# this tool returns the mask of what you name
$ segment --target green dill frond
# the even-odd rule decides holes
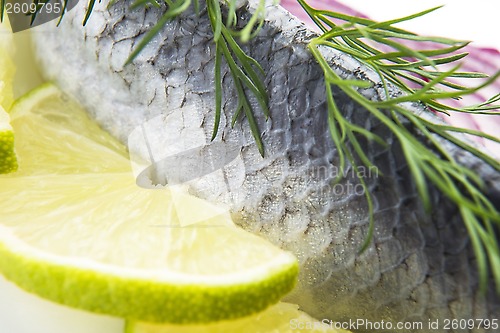
[[[262,0],[257,11],[240,30],[235,29],[238,23],[236,12],[236,0],[231,0],[226,3],[226,12],[224,21],[221,2],[217,0],[206,0],[207,13],[213,30],[215,47],[215,121],[212,140],[216,137],[219,129],[222,109],[222,79],[221,72],[222,60],[225,59],[231,73],[238,98],[238,104],[234,113],[233,126],[242,110],[248,122],[259,151],[262,156],[264,155],[264,146],[261,136],[248,95],[252,94],[258,102],[267,119],[269,116],[267,91],[262,79],[264,73],[259,63],[243,51],[235,37],[239,38],[243,42],[253,37],[258,31],[263,21],[264,6],[265,2]],[[191,0],[164,0],[166,11],[155,25],[143,38],[127,59],[126,64],[130,64],[151,40],[160,33],[166,23],[183,13],[191,6]],[[137,0],[132,6],[134,7],[157,3],[153,0]],[[195,12],[199,13],[199,3],[195,0]]]
[[[368,166],[372,164],[360,148],[356,134],[370,140],[374,139],[371,133],[358,131],[343,118],[333,100],[332,84],[338,87],[390,130],[399,141],[420,196],[426,208],[430,209],[429,182],[435,186],[458,207],[471,239],[473,249],[476,255],[482,288],[486,288],[489,271],[493,276],[497,287],[500,291],[500,250],[496,233],[500,224],[500,213],[484,194],[484,185],[477,175],[457,162],[444,148],[437,137],[445,139],[478,157],[499,171],[500,162],[452,133],[464,133],[478,136],[500,143],[498,138],[480,132],[431,122],[411,112],[402,105],[406,102],[418,102],[438,112],[447,114],[450,110],[475,114],[499,114],[491,111],[500,109],[495,103],[500,100],[500,93],[480,104],[462,108],[451,107],[439,101],[471,94],[491,84],[500,76],[500,72],[471,88],[453,83],[452,78],[486,78],[485,74],[459,72],[459,66],[455,64],[467,56],[465,52],[459,53],[468,43],[439,37],[422,37],[392,26],[397,23],[422,16],[439,8],[435,8],[399,19],[380,22],[312,8],[303,0],[298,0],[304,9],[324,33],[310,42],[309,48],[324,72],[328,102],[329,122],[332,138],[339,150],[342,167],[346,156],[356,169],[356,160]],[[332,48],[350,55],[374,70],[378,74],[385,91],[385,99],[378,101],[369,100],[358,91],[359,84],[350,83],[338,76],[319,50],[320,47]],[[402,124],[403,118],[428,140],[426,144]],[[410,41],[415,44],[432,45],[436,48],[419,50],[404,45],[404,41]],[[402,93],[391,97],[389,86],[398,88]],[[371,217],[373,213],[366,185],[362,184],[365,188]],[[335,24],[332,19],[343,20],[345,24]],[[350,140],[350,147],[344,143],[346,137]],[[354,152],[357,158],[350,156],[350,152]],[[439,69],[444,65],[448,67],[444,70]],[[370,229],[374,228],[371,220]]]
[[[133,51],[129,56],[125,63],[126,66],[131,63],[154,37],[158,35],[163,29],[166,24],[171,20],[177,17],[188,9],[191,4],[191,0],[178,0],[176,1],[164,0],[167,8],[165,12],[159,20],[145,35]],[[138,5],[145,5],[151,1],[143,1]],[[132,6],[137,6],[139,2],[135,2]]]
[[[229,68],[238,97],[238,104],[235,111],[232,122],[233,126],[242,110],[249,124],[253,136],[260,154],[264,157],[264,145],[262,141],[260,131],[256,122],[253,109],[248,98],[247,93],[253,94],[256,98],[266,118],[270,117],[269,116],[267,91],[262,79],[264,75],[263,70],[258,62],[244,52],[237,41],[233,36],[240,36],[241,39],[251,38],[251,35],[260,14],[257,13],[252,16],[247,24],[239,31],[234,30],[234,27],[237,23],[235,9],[235,0],[231,0],[228,7],[226,17],[230,18],[224,23],[221,6],[219,0],[207,0],[207,10],[214,34],[214,41],[216,45],[215,64],[215,96],[216,114],[212,140],[216,138],[220,123],[220,117],[222,110],[222,93],[221,62],[224,57]]]
[[[64,1],[61,14],[59,20],[57,24],[59,26],[62,21],[67,10],[67,7],[69,0],[64,0]]]
[[[7,2],[6,0],[0,0],[0,22],[3,22],[4,20],[5,7]]]
[[[83,23],[85,26],[88,21],[93,10],[96,0],[89,0],[88,7]],[[99,0],[99,4],[101,1],[102,0]]]

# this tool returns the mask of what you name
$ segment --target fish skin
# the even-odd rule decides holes
[[[266,121],[254,103],[265,147],[265,158],[260,156],[246,120],[239,121],[232,129],[230,123],[237,101],[230,76],[224,67],[224,95],[221,128],[215,141],[229,146],[240,145],[240,153],[223,168],[186,184],[190,192],[213,202],[228,206],[235,221],[243,227],[296,254],[302,267],[298,286],[287,298],[315,317],[343,321],[360,318],[375,321],[422,321],[425,328],[429,320],[444,319],[499,318],[499,299],[491,288],[485,296],[478,291],[477,269],[467,233],[456,208],[431,186],[432,212],[426,213],[418,197],[400,147],[391,133],[352,101],[337,91],[336,99],[345,117],[379,135],[389,144],[387,148],[372,142],[363,142],[363,147],[379,171],[365,169],[366,178],[375,206],[375,236],[368,249],[361,254],[357,253],[368,230],[368,211],[364,195],[345,191],[360,183],[350,171],[340,183],[341,194],[330,183],[339,158],[327,126],[325,96],[321,70],[307,49],[307,42],[316,35],[281,7],[269,7],[266,21],[259,35],[243,47],[263,66],[269,93],[271,118]],[[66,15],[59,29],[49,24],[34,28],[34,44],[45,78],[56,82],[64,91],[78,99],[104,128],[125,143],[135,128],[153,119],[150,134],[159,140],[159,153],[177,138],[188,148],[210,143],[214,120],[214,50],[210,25],[205,15],[197,16],[190,12],[167,24],[165,28],[128,67],[123,64],[138,40],[156,21],[161,12],[153,8],[129,11],[127,2],[119,2],[107,11],[105,2],[97,4],[88,24],[82,28],[85,1],[80,1],[77,7]],[[325,54],[342,77],[369,79],[376,83],[374,88],[364,90],[365,96],[376,99],[383,95],[383,90],[374,73],[344,54],[325,50]],[[500,192],[500,175],[489,166],[449,143],[442,141],[448,150],[462,163],[479,174],[485,180],[490,198],[497,199]],[[439,120],[417,105],[409,105],[411,109],[429,119]],[[160,130],[163,125],[173,130],[168,136]],[[240,14],[248,15],[244,5]]]

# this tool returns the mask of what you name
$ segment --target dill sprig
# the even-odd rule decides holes
[[[163,0],[166,6],[166,10],[161,17],[157,23],[146,33],[139,43],[135,48],[126,61],[125,66],[131,63],[154,37],[158,35],[167,23],[172,19],[177,17],[184,12],[189,8],[191,4],[191,0],[179,0],[175,1],[167,0]],[[156,6],[160,6],[160,3],[153,0],[138,0],[131,5],[131,9],[146,5],[152,4]],[[86,19],[84,22],[86,23]]]
[[[216,137],[220,123],[222,91],[221,66],[222,57],[226,60],[233,79],[233,82],[237,92],[238,100],[238,104],[232,119],[233,127],[243,109],[260,154],[264,157],[264,147],[255,117],[249,100],[247,96],[247,91],[251,92],[257,99],[260,107],[264,113],[266,120],[269,116],[267,90],[261,78],[265,75],[259,63],[243,51],[234,37],[235,31],[229,27],[236,24],[236,17],[233,0],[233,6],[229,6],[229,14],[226,16],[230,18],[226,23],[223,22],[220,2],[217,0],[207,0],[207,9],[214,34],[214,41],[216,45],[215,64],[215,72],[216,84],[215,88],[216,106],[216,114],[212,140]],[[259,13],[255,13],[252,17],[249,22],[243,29],[235,33],[245,39],[251,38],[253,28],[257,21]]]
[[[473,106],[458,108],[447,105],[439,101],[471,94],[495,81],[500,76],[500,72],[480,84],[470,88],[453,83],[452,78],[486,78],[485,74],[460,72],[455,63],[466,57],[467,53],[457,53],[469,43],[438,37],[422,37],[392,25],[422,16],[439,8],[434,8],[409,16],[394,20],[379,22],[329,11],[315,9],[309,6],[305,0],[297,0],[323,33],[309,43],[309,48],[324,72],[331,136],[338,148],[342,167],[346,158],[356,170],[358,163],[353,153],[363,165],[372,165],[359,145],[358,136],[380,141],[378,137],[349,123],[341,114],[333,98],[332,86],[336,86],[389,129],[399,142],[420,196],[427,210],[431,206],[427,183],[431,183],[457,206],[470,236],[473,249],[475,253],[480,274],[480,285],[485,290],[490,269],[497,286],[500,290],[500,251],[496,234],[500,220],[500,213],[483,193],[484,183],[474,172],[459,164],[441,144],[437,137],[446,139],[483,160],[495,169],[500,171],[500,162],[452,133],[464,133],[481,137],[500,143],[498,138],[476,131],[435,123],[413,113],[403,106],[406,102],[416,102],[421,103],[433,110],[447,114],[452,111],[480,114],[498,114],[490,110],[498,110],[500,106],[493,103],[500,101],[500,93],[487,101]],[[385,98],[380,101],[374,101],[365,97],[360,90],[367,82],[342,79],[319,50],[323,47],[338,50],[352,56],[376,72],[384,86]],[[431,49],[419,50],[405,46],[404,41],[437,46]],[[425,144],[405,126],[404,122],[412,124],[426,140]],[[363,183],[370,213],[374,217],[369,191]],[[391,95],[391,86],[399,88],[400,94]],[[370,222],[368,238],[372,237],[373,217]],[[442,65],[453,66],[450,70],[439,70]],[[336,24],[332,19],[341,20],[345,24]]]
[[[248,40],[258,32],[262,22],[265,1],[261,0],[258,10],[240,30],[235,29],[238,23],[236,12],[236,1],[231,0],[226,7],[226,18],[224,22],[221,3],[217,0],[206,0],[206,9],[214,35],[215,51],[215,120],[212,138],[214,140],[219,130],[222,108],[222,96],[223,92],[221,72],[223,59],[225,59],[230,71],[237,94],[238,102],[232,120],[233,127],[243,110],[260,153],[264,157],[264,147],[248,94],[254,95],[267,120],[269,116],[267,91],[262,79],[264,73],[259,63],[254,59],[246,54],[235,37],[239,37],[243,41]],[[167,9],[155,26],[146,34],[128,58],[126,64],[131,63],[144,48],[163,28],[167,22],[185,12],[191,4],[191,0],[164,0]],[[152,4],[159,7],[159,3],[154,0],[137,0],[132,6],[133,8],[143,5]],[[195,10],[199,13],[199,3],[195,0]]]

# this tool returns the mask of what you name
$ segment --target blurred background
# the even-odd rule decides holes
[[[500,48],[500,30],[499,26],[500,4],[499,0],[395,0],[340,0],[341,3],[357,10],[376,20],[387,20],[401,17],[441,5],[444,7],[428,15],[399,25],[399,27],[421,34],[430,35],[436,35],[458,39],[475,41],[472,45],[477,46]],[[329,0],[323,0],[326,4]]]

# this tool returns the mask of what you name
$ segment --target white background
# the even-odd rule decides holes
[[[462,40],[470,40],[474,41],[473,45],[494,47],[500,50],[500,0],[339,0],[344,4],[357,10],[376,20],[382,20],[398,18],[441,5],[445,7],[423,17],[422,17],[397,26],[420,34],[444,36]]]

